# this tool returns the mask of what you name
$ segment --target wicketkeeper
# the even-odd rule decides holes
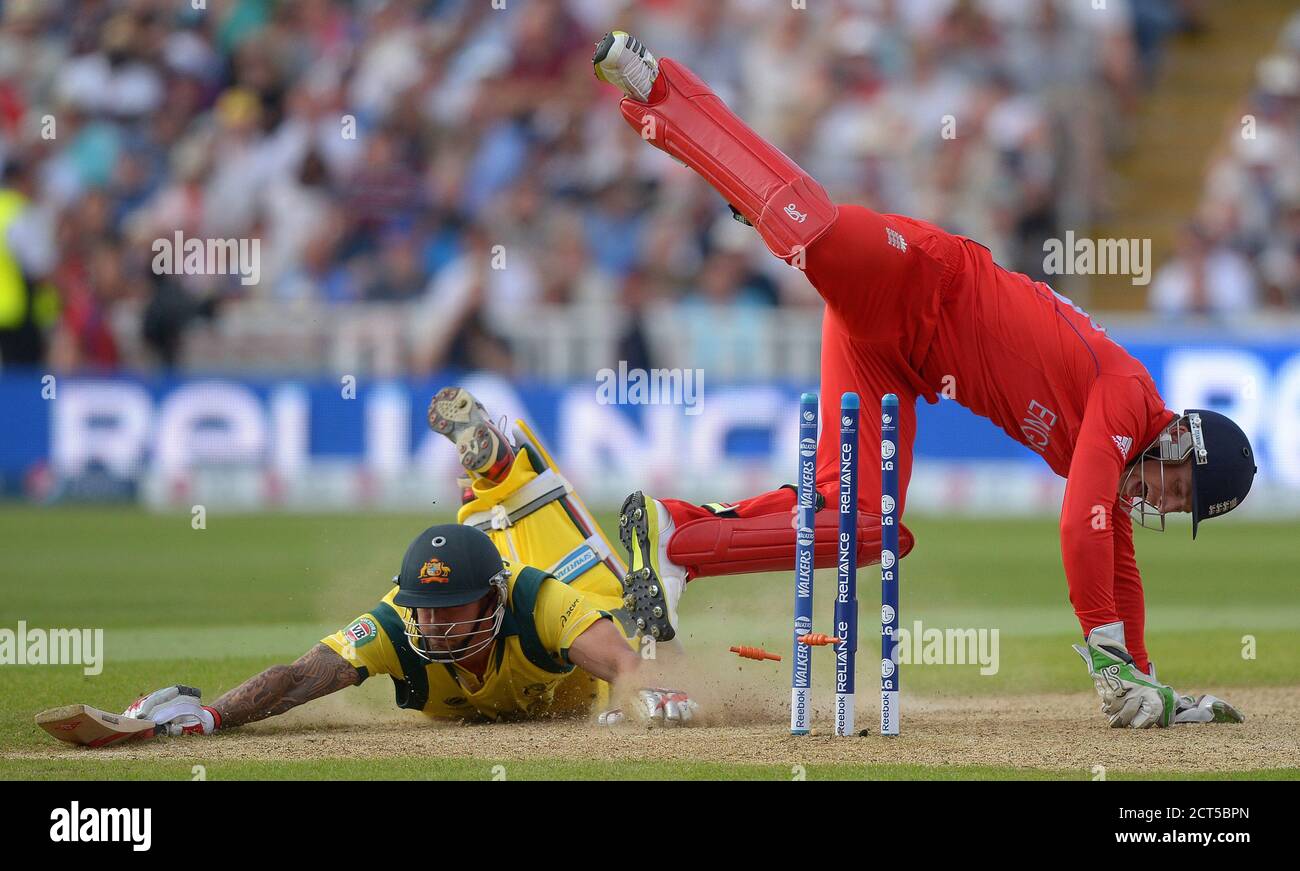
[[[1157,679],[1145,646],[1143,588],[1133,548],[1131,519],[1162,530],[1167,513],[1191,512],[1193,538],[1201,521],[1230,512],[1247,496],[1256,470],[1252,448],[1239,426],[1210,410],[1169,411],[1145,368],[1079,308],[1044,284],[997,266],[986,247],[922,221],[831,201],[821,184],[743,123],[691,70],[667,58],[659,60],[629,34],[617,30],[600,41],[593,59],[597,77],[622,89],[621,113],[637,134],[702,176],[727,200],[738,219],[754,227],[773,254],[802,270],[826,302],[820,360],[822,397],[853,391],[866,400],[894,392],[900,399],[898,458],[901,515],[910,478],[918,396],[934,404],[942,394],[995,423],[1068,480],[1060,520],[1061,548],[1070,598],[1083,630],[1082,654],[1112,726],[1141,728],[1182,722],[1241,721],[1238,711],[1214,697],[1181,696]],[[630,539],[630,568],[649,573],[666,588],[672,608],[660,635],[671,635],[673,612],[685,583],[696,576],[789,569],[794,551],[793,489],[784,488],[735,503],[700,506],[633,493],[624,505],[624,537]],[[862,564],[879,554],[879,468],[862,462],[858,540]],[[824,500],[834,503],[838,443],[836,427],[824,427],[819,444],[817,483]],[[880,437],[873,415],[863,415],[862,454],[871,456]],[[827,530],[815,549],[817,567],[834,564],[834,535]],[[914,539],[902,529],[899,549],[908,553]],[[834,526],[834,512],[824,512],[816,527]]]
[[[684,692],[653,686],[661,672],[657,657],[646,655],[654,639],[641,631],[666,610],[662,591],[631,585],[625,595],[623,566],[584,505],[525,422],[516,422],[513,444],[468,391],[452,387],[439,392],[429,406],[430,427],[454,441],[468,477],[458,523],[429,526],[410,543],[390,590],[374,607],[322,641],[292,664],[272,666],[205,706],[196,690],[174,685],[140,698],[123,713],[167,725],[169,734],[208,733],[266,718],[381,674],[393,679],[397,705],[437,718],[463,721],[576,716],[594,712],[600,724],[615,724],[631,717],[653,724],[677,725],[691,722],[698,707]]]

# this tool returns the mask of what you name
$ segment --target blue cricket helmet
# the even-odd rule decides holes
[[[1223,515],[1237,507],[1249,493],[1257,468],[1252,448],[1246,435],[1230,418],[1213,411],[1201,409],[1189,409],[1182,415],[1191,436],[1192,504],[1192,537],[1196,536],[1199,524],[1202,520]]]

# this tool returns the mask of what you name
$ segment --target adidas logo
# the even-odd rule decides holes
[[[1133,439],[1127,436],[1113,435],[1112,438],[1123,459],[1127,460],[1129,452],[1132,446]]]

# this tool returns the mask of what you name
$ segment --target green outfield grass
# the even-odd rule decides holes
[[[272,663],[288,661],[374,603],[388,589],[410,537],[436,518],[404,515],[208,515],[205,530],[193,530],[186,514],[155,515],[131,509],[40,509],[2,507],[0,521],[7,541],[0,567],[0,628],[96,627],[105,629],[106,665],[102,674],[87,677],[78,666],[0,666],[0,753],[49,749],[49,739],[32,724],[34,711],[75,700],[117,710],[135,694],[179,681],[201,686],[209,699]],[[998,673],[982,676],[977,666],[909,666],[906,691],[921,694],[1081,691],[1089,685],[1071,645],[1079,635],[1062,575],[1054,521],[968,520],[915,516],[907,522],[919,538],[916,551],[903,562],[902,611],[904,627],[998,629]],[[1300,610],[1295,593],[1295,529],[1292,523],[1212,523],[1194,545],[1183,526],[1162,534],[1137,532],[1149,612],[1148,645],[1161,677],[1177,686],[1286,686],[1300,683]],[[681,611],[684,642],[694,660],[735,668],[727,644],[759,644],[785,654],[792,585],[788,574],[701,579],[688,588]],[[113,760],[24,760],[0,760],[0,777],[188,776],[173,762],[123,764]],[[228,777],[360,777],[355,761],[213,763]],[[651,773],[636,763],[512,762],[512,777],[634,777]],[[384,759],[366,769],[369,776],[481,777],[492,762]],[[1017,769],[838,768],[823,771],[813,766],[810,777],[1028,776]],[[663,776],[782,779],[782,767],[683,764]],[[874,644],[879,572],[873,568],[859,573],[865,662]],[[833,572],[818,574],[817,614],[830,618]],[[377,706],[390,704],[391,690],[374,680],[361,689]],[[785,664],[772,670],[773,690],[789,689]],[[1253,638],[1255,658],[1243,658],[1244,637]]]

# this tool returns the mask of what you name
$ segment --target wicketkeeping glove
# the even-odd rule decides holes
[[[1173,721],[1176,704],[1175,692],[1171,688],[1158,682],[1153,674],[1146,674],[1139,670],[1125,646],[1123,624],[1119,622],[1096,627],[1088,634],[1086,646],[1078,645],[1073,646],[1086,663],[1101,701],[1101,710],[1107,716],[1112,727],[1148,728],[1153,726],[1168,727]]]
[[[164,728],[158,732],[174,736],[189,734],[210,734],[220,727],[220,716],[215,709],[201,704],[201,691],[195,688],[183,686],[171,686],[156,691],[138,699],[123,712],[123,716],[150,720]]]
[[[631,705],[632,715],[646,725],[676,726],[689,724],[697,714],[699,706],[683,691],[660,688],[645,688],[637,691],[635,700]],[[597,721],[600,725],[615,725],[627,721],[628,715],[623,708],[615,708],[599,714]]]
[[[1230,703],[1205,693],[1198,698],[1190,695],[1179,695],[1177,699],[1174,723],[1178,724],[1189,723],[1241,723],[1245,721],[1244,715]]]

